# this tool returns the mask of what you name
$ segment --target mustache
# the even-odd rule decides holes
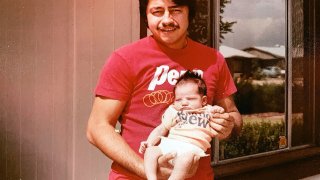
[[[178,29],[181,27],[179,25],[172,23],[168,23],[170,24],[162,24],[162,26],[158,26],[157,29],[160,30],[164,30],[170,28]]]

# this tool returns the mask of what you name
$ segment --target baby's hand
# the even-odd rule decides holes
[[[139,153],[144,154],[148,146],[148,145],[147,141],[142,141],[139,148]]]

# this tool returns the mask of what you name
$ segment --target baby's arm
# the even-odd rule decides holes
[[[207,113],[211,114],[218,113],[222,113],[226,112],[223,110],[225,109],[221,107],[216,105],[212,106],[211,105],[207,105],[201,108],[196,109],[186,110],[183,112],[190,113]]]
[[[167,136],[168,133],[170,128],[171,126],[172,128],[172,123],[174,123],[174,117],[175,119],[177,115],[177,111],[172,104],[166,110],[162,116],[162,123],[153,130],[149,135],[148,139],[145,141],[141,142],[139,150],[139,152],[143,154],[145,152],[146,148],[152,146],[156,145],[159,141],[160,140],[160,136]],[[167,127],[166,126],[165,124],[167,124]],[[168,126],[169,126],[170,126],[169,129]]]
[[[225,111],[224,112],[224,108],[221,107],[216,105],[212,106],[210,105],[206,105],[208,106],[205,106],[206,111],[213,114],[216,113],[224,113]]]
[[[167,135],[169,130],[166,128],[165,127],[162,123],[154,129],[149,135],[147,140],[146,141],[142,141],[140,145],[139,152],[143,155],[147,147],[153,146],[157,144],[159,142],[160,138],[160,136],[165,136]]]

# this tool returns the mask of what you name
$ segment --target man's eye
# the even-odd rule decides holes
[[[155,16],[162,16],[164,13],[164,11],[158,10],[154,10],[156,11],[152,11],[152,14]]]
[[[182,12],[182,10],[178,8],[176,9],[171,9],[170,12],[174,14],[177,14]]]

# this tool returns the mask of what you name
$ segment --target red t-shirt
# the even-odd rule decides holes
[[[187,47],[179,50],[171,49],[162,46],[155,41],[152,36],[149,36],[119,49],[112,53],[103,68],[95,92],[97,95],[128,102],[120,118],[122,136],[134,151],[142,157],[138,152],[141,141],[146,140],[149,134],[155,127],[161,123],[161,116],[166,108],[173,102],[173,95],[172,91],[177,78],[187,70],[194,70],[202,74],[207,86],[208,103],[212,105],[214,101],[227,97],[236,92],[236,88],[226,63],[222,55],[215,50],[189,39]],[[213,173],[210,164],[210,157],[205,157],[200,159],[200,164],[194,179],[213,179]],[[124,179],[133,179],[138,178],[114,162],[112,168],[109,179],[114,179],[122,177]]]

